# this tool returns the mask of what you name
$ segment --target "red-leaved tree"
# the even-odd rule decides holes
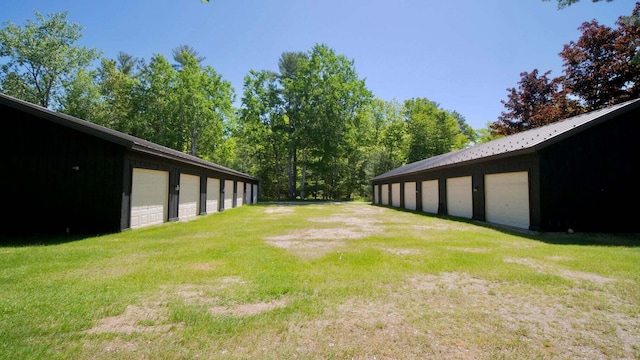
[[[502,101],[506,109],[490,127],[493,135],[508,135],[547,124],[588,111],[595,110],[631,99],[640,97],[640,2],[636,2],[631,16],[621,16],[616,23],[615,29],[600,24],[596,21],[584,22],[578,29],[583,33],[578,40],[565,45],[559,54],[563,60],[563,75],[552,79],[548,77],[549,71],[539,76],[537,70],[521,73],[517,88],[508,89],[508,101]]]
[[[576,100],[570,99],[562,88],[562,77],[549,79],[550,70],[539,76],[539,70],[535,69],[531,72],[521,72],[521,79],[518,83],[518,88],[506,89],[509,93],[507,101],[501,101],[506,109],[490,127],[493,135],[508,135],[552,123],[568,116],[573,116],[584,111]]]

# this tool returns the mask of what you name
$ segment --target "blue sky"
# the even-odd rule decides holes
[[[516,87],[522,71],[551,70],[553,78],[561,74],[562,62],[558,55],[563,45],[579,38],[579,24],[593,19],[613,27],[619,16],[631,14],[636,1],[628,0],[595,3],[585,0],[559,11],[556,1],[528,0],[458,0],[440,1],[418,0],[315,0],[212,0],[209,4],[196,0],[121,0],[99,1],[73,0],[1,0],[0,5],[0,23],[25,24],[26,19],[34,19],[34,9],[45,14],[67,11],[69,20],[85,27],[80,44],[102,50],[103,57],[114,58],[120,50],[147,60],[156,52],[171,59],[171,50],[182,44],[190,45],[206,58],[204,65],[210,65],[233,85],[239,105],[244,77],[250,70],[276,70],[279,57],[284,51],[308,51],[316,44],[325,44],[355,62],[355,68],[374,95],[382,99],[402,101],[422,96],[436,102],[444,109],[459,112],[474,129],[483,128],[488,121],[495,121],[504,108],[500,101],[506,99],[508,87]]]

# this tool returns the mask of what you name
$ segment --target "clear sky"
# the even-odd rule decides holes
[[[316,44],[325,44],[355,62],[355,68],[375,96],[385,100],[401,100],[424,97],[439,104],[443,109],[460,112],[474,129],[483,128],[488,121],[495,121],[504,108],[500,101],[507,98],[507,88],[516,87],[522,71],[551,71],[552,78],[561,74],[562,62],[558,54],[564,45],[581,36],[577,29],[583,22],[592,20],[613,27],[619,16],[631,14],[635,1],[627,0],[593,3],[589,0],[558,10],[556,1],[528,0],[281,0],[212,0],[209,4],[196,0],[118,0],[98,1],[76,0],[0,0],[0,21],[23,25],[27,19],[34,19],[34,9],[45,14],[67,11],[69,20],[85,27],[80,44],[102,50],[103,57],[114,58],[120,50],[148,61],[155,52],[171,59],[171,50],[182,44],[191,45],[225,79],[233,84],[238,105],[242,93],[243,77],[251,70],[277,70],[278,59],[284,51],[308,51]]]

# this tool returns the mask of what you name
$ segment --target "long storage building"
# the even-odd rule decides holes
[[[257,202],[259,181],[255,177],[113,130],[4,95],[0,93],[0,112],[2,116],[5,138],[1,146],[8,165],[4,170],[5,216],[3,235],[103,234],[168,222],[189,220],[199,216]]]
[[[537,231],[623,232],[639,232],[638,222],[640,198],[640,147],[637,142],[640,131],[640,99],[636,99],[461,150],[448,153],[408,164],[371,179],[374,204],[470,219]]]

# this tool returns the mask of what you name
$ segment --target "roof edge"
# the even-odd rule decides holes
[[[191,164],[199,167],[222,172],[226,174],[245,178],[256,181],[260,181],[256,177],[228,168],[222,166],[188,154],[124,133],[69,115],[51,110],[36,104],[31,103],[5,94],[0,93],[0,105],[4,105],[9,107],[52,122],[58,125],[66,127],[119,145],[133,151]]]

